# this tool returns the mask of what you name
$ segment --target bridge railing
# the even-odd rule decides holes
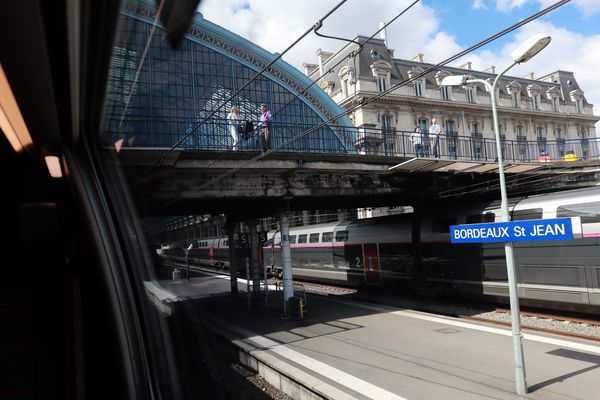
[[[349,153],[388,156],[439,158],[444,159],[484,161],[493,161],[497,159],[495,139],[482,137],[481,133],[473,133],[468,136],[462,136],[454,132],[446,132],[440,136],[439,140],[426,134],[416,141],[411,138],[412,132],[370,127],[351,127],[335,125],[327,125],[314,129],[319,122],[311,123],[289,123],[273,121],[270,127],[272,147],[284,152],[319,153]],[[240,151],[258,151],[263,150],[259,130],[253,131],[235,147],[228,120],[220,118],[211,118],[196,129],[196,123],[190,123],[188,118],[153,118],[128,116],[126,122],[120,125],[108,126],[107,131],[112,142],[124,137],[124,145],[138,147],[169,147],[180,141],[178,148],[189,150]],[[559,139],[551,141],[542,138],[528,141],[523,136],[517,140],[502,140],[503,159],[508,162],[569,161],[584,159],[597,159],[600,155],[600,142],[599,138]]]

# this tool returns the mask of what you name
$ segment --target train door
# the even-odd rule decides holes
[[[380,275],[379,264],[378,251],[377,244],[364,244],[363,246],[365,279],[367,283],[376,284],[380,284]]]

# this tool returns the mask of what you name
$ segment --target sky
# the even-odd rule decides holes
[[[537,33],[550,34],[552,42],[533,59],[510,70],[508,76],[523,76],[532,72],[537,78],[558,70],[572,71],[588,102],[594,104],[594,114],[600,115],[600,32],[600,0],[571,0],[570,2],[451,64],[455,66],[471,60],[473,69],[482,70],[492,65],[499,71],[511,63],[510,52],[528,38]],[[395,58],[410,59],[421,52],[426,63],[437,63],[455,54],[557,2],[553,0],[420,0],[387,28],[388,46],[395,50]],[[241,36],[274,53],[281,53],[341,0],[201,0],[199,10],[205,18]],[[358,35],[370,36],[379,29],[379,23],[389,21],[411,4],[415,0],[348,0],[324,21],[319,33],[351,39]],[[345,45],[345,41],[325,39],[311,33],[282,57],[288,62],[302,71],[302,62],[317,63],[316,50],[336,52]]]

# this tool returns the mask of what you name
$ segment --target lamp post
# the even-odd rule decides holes
[[[186,274],[188,282],[190,280],[189,257],[189,251],[192,249],[193,245],[194,244],[190,244],[185,250],[186,262],[186,270],[187,274]]]
[[[502,221],[506,222],[510,221],[503,163],[503,159],[498,120],[495,90],[500,77],[517,64],[528,61],[549,44],[551,40],[550,36],[538,34],[530,38],[511,53],[512,63],[496,76],[492,84],[482,79],[475,79],[466,75],[447,76],[442,80],[441,85],[446,86],[461,86],[467,83],[481,83],[489,90],[493,117],[493,121],[500,181]],[[517,288],[517,281],[513,247],[512,242],[505,242],[505,252],[510,303],[512,324],[513,352],[514,353],[516,394],[523,395],[527,393],[527,389],[525,369],[520,321],[520,311]]]

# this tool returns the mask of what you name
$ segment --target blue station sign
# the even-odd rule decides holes
[[[528,220],[509,222],[458,225],[450,226],[451,243],[455,244],[466,243],[514,242],[533,241],[570,240],[581,237],[581,228],[580,219],[578,218],[562,218],[539,220]]]

